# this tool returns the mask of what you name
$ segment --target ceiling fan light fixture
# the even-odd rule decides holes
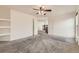
[[[43,14],[46,15],[46,13]]]
[[[36,15],[37,14],[42,15],[47,15],[47,12],[51,12],[52,10],[51,9],[47,9],[46,7],[41,5],[39,8],[34,8],[32,9],[37,11]]]

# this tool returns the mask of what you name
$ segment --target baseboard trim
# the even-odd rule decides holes
[[[66,37],[54,35],[49,35],[50,38],[61,41],[71,43],[75,43],[76,41],[75,42],[75,37]]]

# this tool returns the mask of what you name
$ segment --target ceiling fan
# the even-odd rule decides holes
[[[45,8],[44,6],[40,6],[37,10],[37,8],[34,8],[32,9],[37,11],[36,15],[37,14],[46,15],[47,13],[45,12],[51,12],[53,10]]]

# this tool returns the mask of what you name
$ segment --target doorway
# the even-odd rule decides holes
[[[48,33],[48,19],[46,18],[39,18],[38,21],[38,34],[41,33],[49,34]]]

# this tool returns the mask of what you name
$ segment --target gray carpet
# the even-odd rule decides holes
[[[33,37],[27,38],[16,40],[9,42],[0,42],[0,53],[78,53],[79,51],[79,46],[78,48],[77,44],[73,43],[69,43],[64,41],[56,40],[52,38],[51,38],[46,34],[39,34],[39,35],[34,37],[33,39]]]

